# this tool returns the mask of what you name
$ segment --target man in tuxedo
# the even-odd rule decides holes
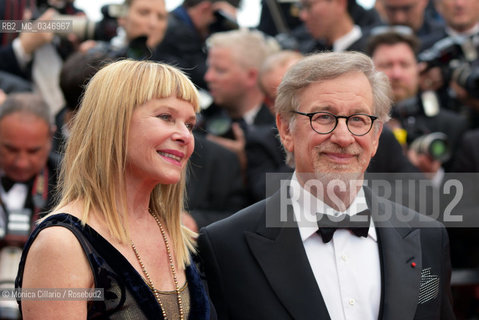
[[[320,53],[301,60],[288,70],[280,85],[275,105],[277,126],[282,143],[287,153],[287,161],[295,166],[293,177],[283,182],[281,189],[270,197],[201,230],[198,245],[212,300],[221,319],[449,319],[454,319],[450,297],[450,271],[448,237],[443,225],[434,220],[375,195],[374,191],[363,185],[367,182],[363,177],[370,160],[376,152],[381,131],[390,111],[389,86],[385,75],[376,71],[370,58],[358,52],[342,53]]]
[[[15,93],[8,95],[0,110],[0,175],[1,179],[0,194],[0,239],[4,242],[26,240],[32,225],[36,219],[53,205],[54,187],[56,183],[58,160],[50,154],[54,127],[48,106],[39,96],[31,93]]]

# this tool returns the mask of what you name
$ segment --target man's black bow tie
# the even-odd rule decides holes
[[[28,185],[32,183],[32,180],[27,181],[23,182],[18,182],[13,180],[6,176],[2,176],[0,179],[0,181],[5,192],[8,192],[13,186],[15,184],[19,183]]]
[[[334,216],[323,214],[318,215],[318,229],[317,233],[321,236],[324,243],[328,243],[333,238],[334,232],[338,229],[348,229],[352,232],[359,237],[367,237],[369,229],[370,223],[370,217],[369,210],[365,210],[353,216],[346,215]]]

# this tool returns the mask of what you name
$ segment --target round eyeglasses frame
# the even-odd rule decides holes
[[[356,136],[363,136],[370,132],[372,128],[374,121],[378,119],[378,117],[366,114],[360,113],[353,114],[348,116],[338,116],[329,112],[322,111],[320,112],[305,113],[297,111],[290,111],[293,113],[301,115],[308,117],[310,121],[310,125],[313,130],[314,131],[319,134],[328,134],[334,131],[337,126],[339,121],[338,119],[342,118],[345,119],[346,125],[350,133]],[[371,123],[369,128],[365,133],[361,134],[356,134],[353,132],[351,130],[348,123],[350,118],[357,116],[359,115],[368,117],[371,119]],[[318,114],[327,114],[335,118],[335,123],[331,130],[330,130],[326,132],[320,132],[315,129],[313,125],[313,117]]]

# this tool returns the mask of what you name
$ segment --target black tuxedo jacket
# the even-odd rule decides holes
[[[328,312],[306,255],[297,226],[280,222],[280,192],[245,209],[228,218],[202,229],[198,240],[199,250],[211,297],[220,319],[297,319],[330,319]],[[378,202],[377,209],[371,209],[377,230],[382,272],[380,319],[394,320],[417,319],[454,319],[451,302],[449,248],[447,233],[441,224],[429,218],[421,222],[417,213],[386,200]],[[391,215],[390,220],[380,223],[377,218],[384,214]],[[366,190],[369,201],[375,203],[378,199]],[[401,215],[408,215],[412,222],[400,222]],[[288,217],[293,216],[291,206],[288,211]]]
[[[463,137],[460,145],[454,157],[452,172],[479,172],[479,129],[475,129],[469,131],[465,133]]]
[[[190,159],[187,178],[186,189],[188,195],[186,203],[186,209],[193,217],[200,228],[218,220],[223,219],[231,215],[238,210],[245,207],[250,204],[243,188],[243,180],[241,174],[241,170],[238,158],[235,154],[218,144],[208,140],[203,135],[195,133],[195,149]]]

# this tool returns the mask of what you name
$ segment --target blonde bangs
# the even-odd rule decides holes
[[[134,93],[130,97],[131,101],[128,101],[130,105],[139,106],[153,99],[160,99],[175,96],[179,99],[189,102],[193,107],[196,113],[200,111],[199,103],[198,92],[191,80],[187,76],[177,69],[165,64],[160,64],[152,62],[144,62],[138,66],[136,76],[131,83],[125,86],[124,91]]]

